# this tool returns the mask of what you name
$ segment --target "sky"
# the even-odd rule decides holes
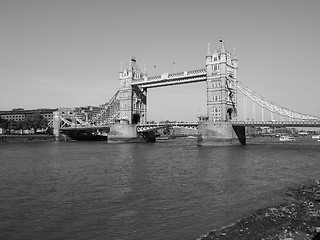
[[[0,0],[0,110],[68,107],[89,106],[97,106],[110,100],[119,87],[119,74],[121,66],[128,67],[131,56],[135,56],[140,69],[146,68],[149,77],[167,72],[177,72],[205,68],[205,58],[209,42],[212,50],[218,49],[220,37],[224,39],[227,50],[235,52],[238,59],[238,80],[257,93],[279,105],[298,112],[320,116],[320,108],[318,104],[320,93],[319,69],[320,65],[320,1],[316,0],[245,0],[239,1],[223,0],[164,0],[160,1],[146,0],[54,0]],[[185,85],[148,89],[148,120],[196,121],[198,115],[206,115],[206,86],[204,82]],[[246,105],[247,113],[243,114],[245,106],[239,93],[238,109],[239,118],[252,117],[260,111],[252,105]]]

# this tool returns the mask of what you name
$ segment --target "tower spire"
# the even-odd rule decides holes
[[[221,49],[220,47],[221,50],[221,53],[225,53],[225,50],[224,41],[221,37],[219,41],[221,45]]]
[[[211,55],[210,48],[210,43],[208,43],[207,56]]]
[[[232,54],[234,59],[237,59],[236,54],[236,47],[234,46],[233,50],[233,54]]]
[[[132,54],[131,61],[134,61],[135,63],[136,59],[135,54]]]

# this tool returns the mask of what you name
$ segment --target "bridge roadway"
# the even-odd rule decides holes
[[[233,121],[232,124],[234,126],[238,126],[267,127],[320,127],[320,121]],[[160,129],[168,126],[173,127],[183,127],[187,128],[198,129],[199,122],[178,122],[176,123],[162,123],[140,124],[136,125],[136,129],[137,133],[145,133],[149,131]],[[75,130],[86,131],[103,132],[105,131],[109,133],[111,124],[106,125],[98,126],[84,126],[66,127],[62,127],[60,130],[65,133],[70,132],[77,131]]]
[[[320,127],[320,121],[232,121],[232,125],[235,126],[254,126],[258,127],[261,126],[261,127],[265,126],[272,127]],[[197,129],[199,124],[198,122],[194,123],[195,122],[180,122],[176,123],[172,123],[150,124],[137,125],[137,132],[143,132],[147,131],[151,129],[158,129],[162,128],[166,126],[171,126],[184,127]]]

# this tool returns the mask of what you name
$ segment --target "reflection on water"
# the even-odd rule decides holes
[[[0,221],[0,238],[43,239],[193,239],[214,228],[229,224],[242,216],[256,209],[281,199],[281,191],[288,187],[295,186],[317,178],[320,165],[318,159],[320,148],[315,145],[255,145],[224,147],[197,147],[194,139],[180,139],[151,144],[108,144],[101,142],[59,142],[37,143],[0,143]]]

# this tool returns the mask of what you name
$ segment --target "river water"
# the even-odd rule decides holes
[[[259,208],[278,202],[283,197],[282,192],[289,187],[295,187],[319,178],[320,160],[320,144],[260,144],[226,147],[197,147],[194,139],[180,139],[154,143],[122,144],[110,144],[103,142],[56,142],[0,143],[0,239],[113,239],[117,240],[148,239],[158,240],[163,239],[195,239],[210,230],[229,224]]]

